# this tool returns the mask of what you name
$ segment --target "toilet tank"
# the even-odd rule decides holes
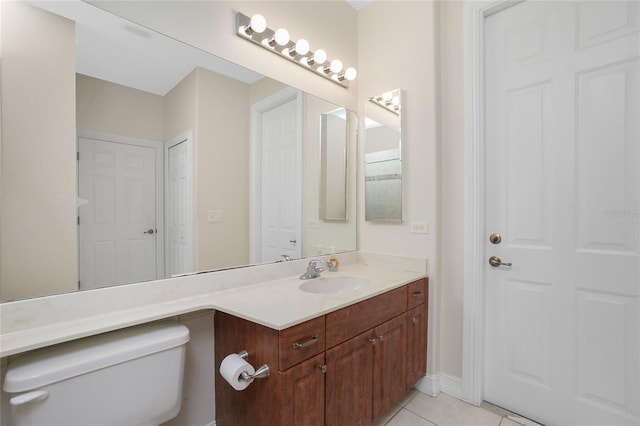
[[[176,416],[180,409],[186,344],[189,340],[189,329],[180,323],[169,321],[142,325],[73,341],[37,350],[13,357],[9,361],[3,388],[10,395],[11,425],[61,425],[70,426],[107,425],[111,426],[148,425],[158,425]]]

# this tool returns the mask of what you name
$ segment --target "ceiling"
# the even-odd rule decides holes
[[[264,76],[203,51],[152,31],[142,26],[134,24],[106,11],[79,0],[73,1],[30,1],[33,5],[70,19],[76,22],[76,72],[93,77],[163,96],[167,93],[195,68],[199,66],[247,83],[253,83]]]

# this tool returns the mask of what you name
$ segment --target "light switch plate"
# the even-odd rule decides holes
[[[223,222],[223,211],[221,210],[209,210],[207,213],[207,218],[208,222]]]
[[[429,232],[429,227],[428,223],[422,222],[411,222],[410,227],[410,233],[421,234],[428,234]]]

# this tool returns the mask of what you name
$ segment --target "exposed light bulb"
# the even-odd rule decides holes
[[[310,48],[309,42],[307,40],[303,39],[299,39],[296,44],[295,49],[296,53],[300,55],[305,55],[309,52]]]
[[[352,81],[357,77],[357,72],[355,68],[351,67],[350,67],[345,70],[344,76],[347,80]]]
[[[275,42],[280,46],[284,46],[289,43],[290,39],[289,33],[286,29],[282,28],[279,28],[275,33],[274,38]]]
[[[251,17],[249,27],[244,29],[249,35],[253,32],[257,33],[261,33],[265,31],[266,27],[267,27],[266,20],[261,14],[255,14]]]
[[[313,59],[314,63],[321,64],[325,63],[327,59],[327,52],[322,49],[317,49],[314,54]]]
[[[334,61],[333,59],[330,65],[329,70],[334,73],[339,73],[342,69],[343,65],[341,61],[339,59],[335,59]]]

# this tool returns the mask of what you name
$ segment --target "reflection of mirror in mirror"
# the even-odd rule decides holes
[[[294,92],[298,106],[288,112],[299,127],[294,132],[300,153],[292,167],[298,169],[298,202],[302,206],[294,210],[287,208],[291,201],[267,197],[269,210],[281,212],[273,220],[298,222],[297,234],[280,243],[280,247],[298,245],[295,257],[327,254],[336,251],[355,250],[355,217],[339,225],[319,219],[319,115],[341,108],[111,14],[84,2],[41,2],[36,6],[21,2],[2,2],[2,116],[3,190],[0,271],[0,300],[12,300],[156,279],[194,271],[213,270],[278,259],[289,252],[276,248],[273,258],[254,257],[252,248],[268,239],[249,230],[260,218],[253,206],[254,177],[258,174],[252,135],[258,131],[250,125],[256,121],[254,106],[282,91]],[[347,210],[355,210],[355,189],[349,187]],[[290,195],[279,186],[272,195]],[[347,149],[356,146],[350,138]]]
[[[401,139],[401,92],[399,88],[371,98],[366,107],[365,130],[365,220],[370,221],[402,221],[402,172]]]
[[[347,110],[341,108],[321,115],[321,174],[320,181],[321,187],[320,198],[320,218],[327,220],[339,220],[343,221],[347,219],[347,173],[348,123]]]

